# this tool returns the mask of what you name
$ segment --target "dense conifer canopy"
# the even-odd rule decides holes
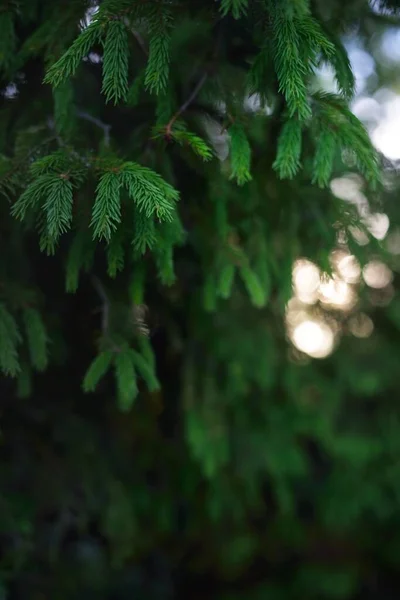
[[[162,0],[0,0],[0,182],[1,208],[0,309],[1,429],[0,572],[6,598],[74,600],[84,598],[176,598],[255,599],[389,598],[382,589],[397,567],[400,538],[399,301],[395,289],[400,256],[371,228],[372,217],[385,216],[393,241],[399,221],[396,167],[380,156],[351,107],[358,87],[348,54],[348,41],[357,38],[369,53],[385,28],[400,26],[397,0]],[[298,345],[299,323],[310,340],[317,323],[328,340],[329,353]],[[308,299],[296,293],[296,269],[304,268],[318,283]],[[335,91],[324,89],[318,75],[324,67],[334,73]],[[365,208],[336,191],[346,180]],[[370,86],[375,92],[390,76],[382,66]],[[374,285],[374,272],[386,281]]]

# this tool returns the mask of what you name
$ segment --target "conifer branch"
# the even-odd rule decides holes
[[[206,81],[209,73],[205,71],[199,80],[192,92],[182,105],[181,105],[177,111],[173,116],[168,123],[166,127],[166,135],[169,136],[171,135],[172,128],[175,122],[187,109],[191,105],[198,95],[204,85]]]
[[[175,113],[166,126],[166,135],[170,137],[172,128],[177,119],[188,109],[197,97],[207,80],[210,73],[210,67],[205,69],[198,82],[191,93]],[[222,40],[222,18],[217,21],[217,32],[215,37],[213,50],[212,53],[212,59],[214,64],[217,59]]]

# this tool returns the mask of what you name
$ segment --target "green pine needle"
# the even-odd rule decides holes
[[[145,75],[145,88],[151,93],[160,94],[166,90],[169,78],[170,48],[170,41],[171,43],[170,33],[172,21],[170,12],[160,5],[160,9],[156,7],[154,17],[151,28],[151,36],[149,46],[149,52]]]
[[[23,399],[29,398],[32,392],[32,373],[30,368],[28,364],[23,364],[17,376],[17,385],[16,394],[18,398]]]
[[[56,242],[61,234],[66,232],[70,229],[72,221],[73,193],[72,183],[62,175],[54,175],[51,185],[48,186],[45,202],[43,208],[45,212],[47,221],[47,233],[49,237]]]
[[[134,79],[128,90],[127,97],[127,105],[131,107],[136,107],[138,104],[140,99],[140,95],[144,86],[145,76],[145,71],[144,69],[138,73]]]
[[[115,374],[117,386],[118,403],[121,410],[125,412],[130,410],[137,395],[138,391],[136,380],[136,376],[130,348],[120,352],[115,355],[114,364]]]
[[[20,372],[20,367],[18,353],[18,347],[22,341],[16,322],[14,318],[3,303],[0,303],[0,368],[3,373],[8,376],[14,377]]]
[[[218,284],[217,292],[220,297],[224,299],[228,299],[231,295],[233,286],[236,268],[232,263],[224,265],[221,271],[219,279]]]
[[[15,51],[17,43],[17,39],[15,31],[13,12],[7,11],[4,7],[0,13],[0,29],[1,33],[0,40],[0,69],[7,72],[12,66],[15,59]]]
[[[25,218],[27,211],[33,208],[38,208],[43,198],[47,196],[51,191],[54,181],[54,174],[47,174],[41,176],[30,184],[19,197],[11,209],[11,214],[17,219],[22,221]]]
[[[67,80],[54,89],[53,88],[54,109],[54,119],[57,132],[62,136],[67,139],[69,138],[74,127],[76,120],[75,116],[74,93],[73,86],[71,80]]]
[[[152,392],[156,391],[160,389],[160,384],[158,380],[154,370],[154,366],[145,359],[139,352],[130,349],[130,354],[132,362],[139,375],[141,376],[146,383],[149,391]]]
[[[172,286],[176,279],[174,268],[173,253],[173,249],[172,245],[168,247],[157,248],[155,252],[155,259],[159,277],[162,284],[166,286]]]
[[[123,271],[124,265],[124,250],[122,237],[117,233],[113,235],[110,242],[107,247],[107,263],[108,267],[107,270],[108,274],[111,278],[115,278],[119,272]]]
[[[356,158],[360,172],[362,173],[372,188],[376,188],[381,182],[381,169],[378,154],[372,143],[365,126],[356,118],[342,98],[334,94],[320,92],[313,96],[319,108],[321,116],[326,128],[330,129],[336,137],[339,146],[353,152]]]
[[[120,180],[139,209],[149,218],[154,215],[161,221],[172,221],[175,209],[175,204],[179,198],[179,193],[157,173],[150,169],[133,162],[127,162],[122,165],[120,176]]]
[[[90,25],[80,33],[71,46],[63,55],[59,60],[50,67],[43,81],[52,85],[56,88],[69,77],[74,75],[82,59],[85,58],[95,43],[99,41],[102,32],[101,23],[95,18]]]
[[[30,358],[33,367],[39,371],[43,371],[47,368],[48,362],[48,345],[49,341],[44,323],[40,314],[36,309],[30,308],[26,308],[23,312],[23,318],[28,346]]]
[[[93,360],[86,373],[82,385],[84,392],[93,392],[96,388],[101,379],[105,376],[111,365],[113,357],[113,353],[110,351],[104,351],[97,355],[95,359]]]
[[[238,185],[243,185],[252,179],[250,171],[251,157],[251,148],[243,127],[241,124],[236,122],[229,128],[230,142],[230,151],[231,179],[236,179]]]
[[[107,172],[102,175],[96,189],[96,196],[94,205],[92,211],[91,227],[93,228],[93,238],[103,239],[109,241],[113,232],[116,230],[117,226],[121,221],[121,209],[120,190],[122,182],[118,172]]]
[[[169,53],[170,37],[167,32],[163,32],[161,35],[153,37],[150,43],[149,50],[149,58],[145,78],[145,85],[146,89],[153,93],[159,94],[163,92],[167,86],[169,74]]]
[[[260,308],[265,307],[267,299],[266,294],[256,273],[248,266],[244,265],[239,268],[239,273],[250,299],[252,303],[255,307]]]
[[[144,255],[147,249],[151,250],[157,243],[157,238],[154,220],[152,217],[147,217],[141,210],[136,210],[134,217],[134,236],[132,242],[135,255]]]
[[[313,175],[312,182],[317,184],[321,188],[326,187],[329,183],[333,168],[333,165],[337,149],[337,139],[333,132],[328,129],[325,129],[321,131],[316,147],[313,168]]]
[[[113,100],[115,104],[120,100],[126,100],[128,92],[128,60],[129,54],[127,30],[124,24],[119,20],[113,20],[108,25],[106,37],[104,45],[103,66],[103,81],[102,92],[105,94],[106,102]]]
[[[191,148],[194,153],[205,161],[210,161],[213,157],[213,152],[209,145],[201,138],[192,132],[180,130],[176,131],[173,130],[171,134],[171,138],[175,141],[182,146],[187,145]]]
[[[331,58],[335,55],[336,51],[335,45],[329,40],[318,22],[310,16],[308,15],[296,20],[296,24],[300,38],[300,43],[305,52],[308,51],[308,56],[311,64],[314,64],[316,58],[319,53],[323,53],[324,57]]]
[[[272,18],[273,36],[274,42],[273,47],[275,68],[279,84],[279,91],[284,95],[290,116],[296,115],[303,120],[308,119],[311,115],[311,110],[308,99],[307,88],[307,77],[311,69],[311,65],[305,61],[302,55],[302,41],[300,35],[298,19],[294,19],[278,8],[272,11]]]
[[[273,67],[271,63],[272,59],[272,55],[269,41],[267,40],[254,59],[246,76],[248,90],[250,95],[258,94],[262,103],[265,104],[267,100],[266,94],[268,89],[269,75]]]
[[[335,73],[335,77],[339,91],[346,99],[350,99],[354,97],[356,84],[354,75],[347,51],[338,37],[327,31],[326,35],[330,40],[334,46],[334,52],[328,55],[322,47],[322,54],[325,60],[333,66]]]
[[[299,170],[301,165],[300,161],[302,142],[302,124],[297,118],[290,118],[284,125],[279,136],[278,140],[277,155],[273,167],[281,179],[290,179],[294,177]]]
[[[230,12],[234,18],[234,19],[238,19],[245,15],[248,7],[248,0],[221,0],[220,10],[223,16],[227,16]]]

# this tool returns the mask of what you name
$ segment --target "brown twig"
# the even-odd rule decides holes
[[[196,98],[206,81],[209,73],[205,71],[190,95],[173,116],[168,123],[166,127],[166,135],[170,136],[172,132],[172,126],[182,113],[184,113]]]
[[[187,109],[191,105],[198,95],[205,83],[210,73],[211,68],[209,65],[204,71],[198,82],[190,95],[180,107],[170,120],[166,126],[165,133],[168,138],[172,133],[172,126],[176,121]],[[217,33],[212,54],[213,64],[216,61],[218,56],[222,39],[222,18],[220,18],[217,23]]]

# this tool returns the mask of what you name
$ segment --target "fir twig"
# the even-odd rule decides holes
[[[188,108],[196,98],[200,92],[206,81],[209,73],[205,71],[199,80],[192,92],[179,108],[173,116],[168,123],[166,127],[166,135],[171,137],[171,131],[173,126],[175,122]]]

